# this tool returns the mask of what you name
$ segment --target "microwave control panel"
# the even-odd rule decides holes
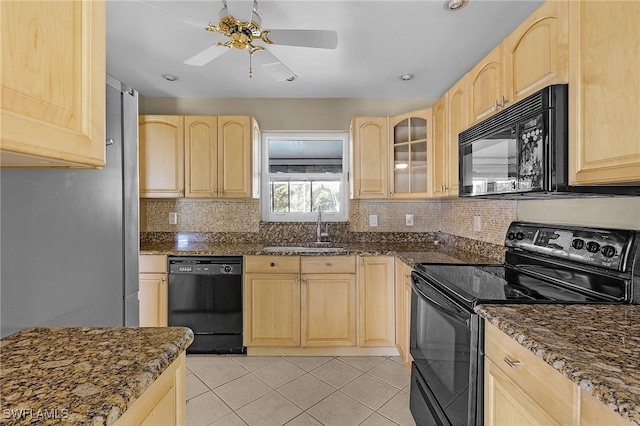
[[[578,227],[545,225],[513,222],[508,230],[505,241],[505,247],[516,250],[542,253],[551,257],[564,258],[573,261],[618,271],[625,271],[628,253],[635,234],[633,231],[583,228]]]

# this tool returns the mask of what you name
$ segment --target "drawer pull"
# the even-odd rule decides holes
[[[273,262],[271,262],[270,265],[271,267],[275,267],[275,263]]]
[[[328,262],[325,264],[327,267],[332,267],[333,266],[332,263]]]
[[[519,361],[511,361],[506,357],[503,359],[506,364],[513,369],[514,369],[517,367],[522,366],[522,363]]]

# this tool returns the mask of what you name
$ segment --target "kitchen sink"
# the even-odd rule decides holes
[[[282,252],[305,253],[323,253],[338,252],[342,252],[346,249],[342,247],[316,246],[311,247],[303,246],[267,246],[269,247],[264,247],[263,251],[270,252]]]

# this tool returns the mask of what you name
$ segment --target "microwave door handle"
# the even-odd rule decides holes
[[[413,285],[412,287],[415,293],[420,297],[429,302],[435,309],[469,328],[470,314],[452,305],[440,303],[432,298],[428,296],[422,291]]]

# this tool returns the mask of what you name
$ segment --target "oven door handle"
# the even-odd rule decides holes
[[[456,306],[451,302],[444,300],[440,302],[436,300],[432,297],[430,297],[421,290],[414,285],[413,284],[412,288],[415,293],[420,297],[426,300],[436,309],[442,313],[465,325],[467,327],[471,326],[470,325],[471,314],[463,309]],[[441,296],[444,298],[445,296]]]

